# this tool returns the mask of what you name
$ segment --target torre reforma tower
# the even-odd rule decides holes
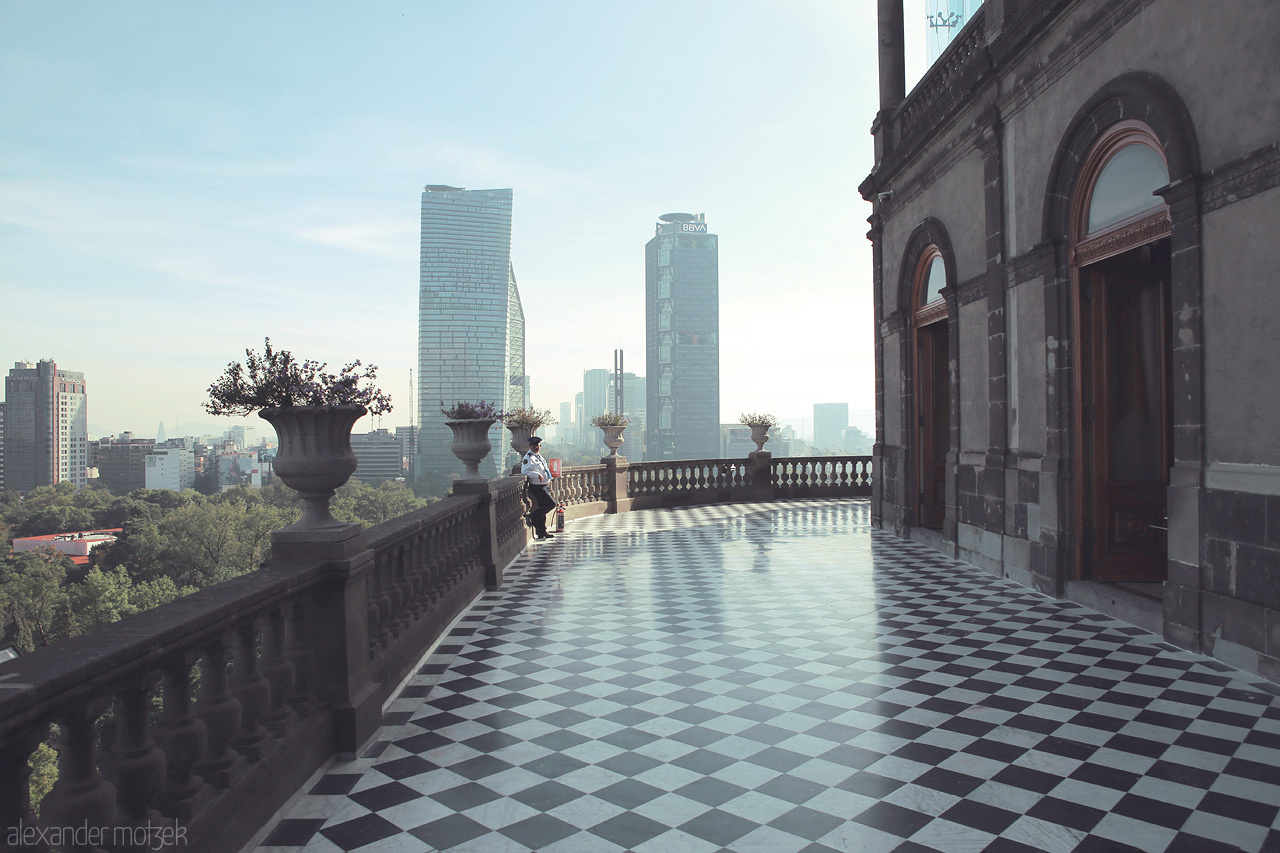
[[[707,459],[719,457],[718,237],[709,233],[704,214],[670,213],[659,218],[654,236],[645,246],[646,293],[647,459]]]
[[[440,410],[458,401],[488,402],[503,410],[526,405],[524,316],[511,261],[512,189],[472,190],[440,185],[427,185],[422,194],[418,366],[417,386],[420,427],[416,473],[441,494],[455,475],[462,476],[465,467],[451,452],[452,434]],[[504,442],[500,423],[490,435],[494,450],[481,466],[481,475],[494,476],[501,474]]]

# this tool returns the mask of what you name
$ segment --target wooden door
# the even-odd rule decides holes
[[[948,323],[944,320],[917,328],[917,374],[920,380],[918,407],[917,439],[919,473],[918,519],[921,526],[941,529],[945,517],[946,495],[946,459],[950,443],[950,384]]]
[[[1085,575],[1102,582],[1156,582],[1164,580],[1167,570],[1166,516],[1168,475],[1171,459],[1171,423],[1169,403],[1167,271],[1118,259],[1081,270],[1080,310],[1082,354],[1081,411],[1083,558]]]

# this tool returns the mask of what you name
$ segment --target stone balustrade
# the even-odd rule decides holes
[[[316,531],[279,531],[273,535],[272,559],[260,570],[0,665],[0,849],[157,849],[157,842],[190,852],[238,850],[269,820],[277,809],[334,755],[354,755],[380,726],[383,706],[438,636],[483,589],[501,584],[501,572],[529,543],[524,516],[525,478],[458,482],[453,497],[371,528],[348,525]],[[58,781],[39,805],[38,821],[29,799],[29,756],[48,736],[51,723],[58,727]]]
[[[0,665],[0,849],[157,849],[221,851],[240,849],[308,779],[336,756],[354,756],[377,731],[384,706],[444,630],[483,590],[501,586],[503,571],[530,542],[524,477],[457,481],[452,497],[363,531],[358,525],[273,533],[271,558],[260,570]],[[755,452],[746,459],[628,463],[624,457],[608,457],[601,465],[567,468],[552,487],[568,518],[685,504],[871,494],[871,457],[774,458]],[[57,724],[58,782],[40,804],[29,802],[30,757]]]

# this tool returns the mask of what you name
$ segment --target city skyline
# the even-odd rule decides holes
[[[266,338],[300,356],[339,365],[357,359],[380,366],[379,383],[395,400],[382,426],[408,423],[410,372],[415,367],[419,192],[430,181],[473,187],[513,187],[520,199],[511,233],[528,323],[528,365],[534,404],[547,409],[572,399],[584,369],[608,365],[612,350],[643,351],[643,256],[634,235],[648,231],[656,211],[705,210],[721,234],[722,422],[750,409],[799,412],[834,393],[865,409],[872,401],[868,207],[856,193],[872,148],[865,116],[874,113],[875,11],[840,3],[711,3],[685,9],[677,29],[641,8],[608,9],[492,7],[313,4],[306,12],[232,2],[207,10],[144,2],[127,16],[93,6],[62,15],[55,6],[6,5],[0,13],[0,271],[7,305],[3,355],[8,362],[54,358],[83,372],[94,390],[87,417],[96,435],[238,422],[204,414],[205,390],[227,364]],[[795,351],[805,370],[781,363],[778,353]],[[834,319],[841,328],[814,336],[815,323]],[[487,45],[485,64],[471,63],[478,43]],[[764,52],[779,60],[771,70],[754,61]],[[683,84],[654,88],[654,74]]]

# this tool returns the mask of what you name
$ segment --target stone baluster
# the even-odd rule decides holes
[[[306,598],[299,596],[292,599],[289,605],[286,623],[286,654],[293,667],[293,688],[287,693],[285,701],[299,717],[309,717],[318,706],[319,701],[316,693],[315,650],[312,641],[309,604]]]
[[[415,534],[406,551],[406,574],[410,584],[410,608],[413,621],[420,619],[425,611],[425,603],[426,578],[425,574],[426,562],[426,544],[423,534],[420,532]]]
[[[166,777],[166,757],[150,737],[151,692],[159,678],[159,672],[123,685],[117,692],[115,718],[117,727],[115,773],[120,824],[131,828],[160,823],[160,813],[153,808],[153,801],[163,788]]]
[[[444,543],[440,528],[438,526],[427,532],[426,544],[424,583],[424,599],[426,610],[440,600],[440,587],[442,582],[443,554]]]
[[[206,753],[197,764],[195,769],[209,784],[219,788],[230,788],[245,772],[245,759],[230,748],[229,743],[239,727],[241,719],[241,705],[229,689],[227,643],[223,636],[210,641],[204,648],[200,669],[201,675],[200,694],[196,709],[207,728]]]
[[[386,553],[375,561],[374,572],[377,578],[382,597],[386,599],[387,607],[385,618],[385,625],[388,637],[388,644],[398,638],[401,632],[399,619],[403,602],[401,592],[395,583],[394,570],[394,555],[393,550]]]
[[[406,545],[402,544],[394,549],[389,560],[389,567],[395,589],[398,593],[399,601],[395,608],[398,617],[397,623],[402,633],[412,624],[411,604],[413,600],[413,589],[408,577],[407,568]]]
[[[458,582],[464,571],[463,563],[465,552],[465,545],[461,523],[461,517],[456,516],[448,522],[448,546],[446,565],[447,575],[445,585],[446,590],[451,590]]]
[[[116,811],[116,790],[99,772],[95,723],[109,705],[109,697],[102,696],[76,707],[59,718],[58,722],[61,732],[59,747],[58,779],[41,804],[40,823],[46,827],[87,827],[86,843],[63,849],[93,851],[108,842]],[[96,835],[103,843],[94,842],[90,834]]]
[[[391,600],[383,591],[383,575],[375,561],[374,569],[368,573],[368,601],[371,606],[366,608],[369,615],[369,634],[372,640],[373,649],[386,649],[390,642]]]
[[[156,806],[162,814],[188,821],[199,811],[208,795],[207,787],[192,771],[205,750],[208,736],[206,724],[194,712],[191,700],[190,675],[195,662],[191,657],[183,656],[169,661],[163,666],[162,697],[163,707],[161,716],[153,728],[152,737],[165,755],[166,779],[164,788],[156,798]]]
[[[237,625],[233,673],[231,685],[234,695],[240,706],[240,723],[230,742],[231,747],[250,762],[260,761],[275,745],[271,735],[261,723],[261,718],[267,711],[271,701],[271,685],[258,668],[258,651],[259,623],[257,619],[251,619]]]
[[[47,735],[48,727],[41,725],[26,729],[16,734],[0,748],[0,828],[34,827],[35,823],[30,802],[30,756]],[[42,845],[30,847],[10,845],[0,836],[0,850],[23,850],[42,851],[46,848]]]
[[[287,703],[287,697],[294,686],[295,666],[286,654],[286,623],[283,607],[276,607],[267,613],[264,626],[261,670],[269,685],[269,697],[268,706],[261,718],[261,722],[274,736],[286,738],[296,724],[297,719],[294,711]]]

